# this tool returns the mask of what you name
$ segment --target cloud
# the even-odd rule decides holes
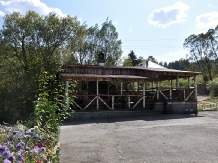
[[[214,7],[210,4],[206,5],[209,7]]]
[[[40,14],[41,15],[46,15],[51,12],[53,12],[60,16],[66,16],[66,15],[62,13],[62,12],[59,8],[55,8],[49,7],[44,3],[39,0],[7,0],[9,1],[0,0],[0,5],[6,9],[4,10],[10,13],[13,13],[14,11],[19,12],[22,14],[26,14],[27,11],[31,10],[36,12]],[[3,15],[1,14],[0,14],[1,17]]]
[[[4,17],[3,16],[6,14],[4,12],[0,11],[0,16]]]
[[[200,29],[204,29],[215,28],[218,24],[218,11],[213,11],[215,12],[211,12],[209,13],[203,14],[196,16],[196,20],[195,18],[196,24],[196,28]]]
[[[176,23],[180,23],[185,21],[185,19],[188,15],[185,12],[189,10],[189,6],[181,2],[176,2],[174,5],[166,7],[166,8],[155,9],[149,16],[148,19],[148,23],[155,26],[163,28],[167,28],[166,27]]]

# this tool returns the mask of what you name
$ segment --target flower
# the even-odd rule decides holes
[[[38,146],[34,146],[33,152],[37,153],[41,150],[40,149]]]
[[[14,137],[14,135],[10,135],[7,139],[7,140],[12,141]]]
[[[11,155],[8,157],[8,159],[9,161],[14,162],[15,160],[15,156]]]
[[[43,153],[40,158],[41,161],[45,160],[45,155]]]
[[[3,163],[11,163],[11,161],[7,159],[5,159]]]
[[[10,150],[12,150],[14,149],[14,145],[12,144],[10,144],[10,148],[9,146]]]
[[[17,152],[17,156],[19,161],[22,161],[23,160],[23,156],[22,156],[21,152]]]
[[[48,74],[47,70],[46,72],[45,70],[44,74]]]
[[[41,149],[42,152],[45,152],[46,150],[45,146],[44,148],[43,146]]]
[[[16,150],[19,150],[24,148],[25,144],[24,142],[21,142],[16,145]]]
[[[5,146],[0,146],[0,155],[2,155],[2,153],[6,151],[6,146],[4,145]]]
[[[16,133],[20,132],[15,130],[13,131],[13,135],[16,135]]]
[[[32,150],[28,147],[26,147],[25,149],[26,151],[30,151]]]
[[[2,153],[2,157],[7,158],[10,156],[10,151],[8,150],[9,151],[5,151]]]

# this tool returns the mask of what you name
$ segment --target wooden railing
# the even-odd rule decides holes
[[[208,102],[203,101],[199,102],[197,106],[199,110],[218,110],[218,101],[217,103],[209,102]]]

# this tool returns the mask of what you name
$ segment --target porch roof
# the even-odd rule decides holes
[[[122,81],[137,82],[135,81],[143,82],[147,81],[151,82],[153,81],[157,81],[160,79],[154,78],[144,77],[140,76],[128,75],[109,75],[93,74],[82,74],[66,73],[61,73],[60,76],[61,78],[77,80],[88,81],[118,81]]]
[[[98,79],[100,81],[107,81],[111,80],[124,81],[155,81],[172,80],[177,78],[177,77],[181,78],[188,77],[194,77],[202,73],[201,72],[185,71],[170,69],[165,68],[161,68],[137,67],[132,67],[110,66],[104,66],[82,65],[76,65],[66,64],[68,65],[64,65],[64,72],[60,73],[60,77],[63,78],[69,78],[77,80],[82,80],[93,81]]]

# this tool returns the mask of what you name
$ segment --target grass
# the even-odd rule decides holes
[[[211,110],[218,111],[218,97],[213,97],[215,98],[210,98],[206,100],[198,102],[198,106],[197,106],[199,111],[207,110]]]

